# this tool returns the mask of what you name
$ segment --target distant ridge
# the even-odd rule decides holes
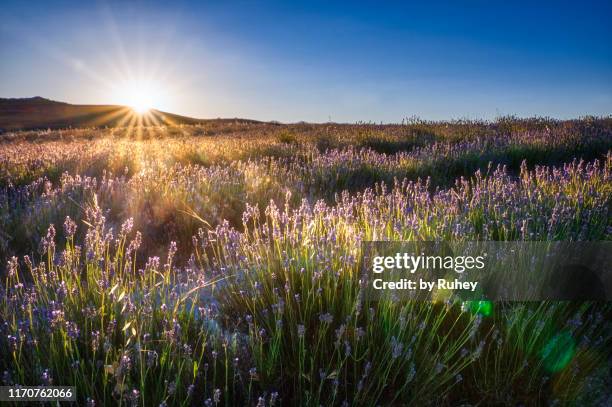
[[[258,121],[246,119],[197,119],[152,109],[143,116],[135,115],[131,108],[118,105],[78,105],[55,101],[38,96],[29,98],[0,98],[0,130],[4,131],[19,130],[70,128],[85,127],[109,127],[124,126],[135,123],[168,125],[177,124],[196,124],[214,121],[238,121],[246,123],[259,123]]]

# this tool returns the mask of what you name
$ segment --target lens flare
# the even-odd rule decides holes
[[[482,300],[480,301],[469,301],[465,302],[464,306],[473,314],[481,315],[487,317],[491,316],[493,312],[493,302],[486,300]]]
[[[119,104],[128,106],[132,108],[134,112],[141,115],[146,113],[158,105],[162,102],[162,92],[158,84],[151,81],[143,80],[132,80],[118,85],[115,87],[113,100]]]
[[[544,347],[540,352],[540,356],[542,359],[544,368],[551,373],[557,372],[564,369],[572,360],[575,353],[575,342],[571,334],[567,331],[563,331],[552,338]]]

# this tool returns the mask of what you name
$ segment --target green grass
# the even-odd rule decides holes
[[[588,118],[570,122],[506,119],[493,123],[409,123],[401,126],[351,125],[247,125],[204,128],[140,129],[141,138],[114,130],[91,130],[102,137],[93,139],[85,129],[35,135],[17,134],[0,147],[3,188],[0,192],[0,253],[5,261],[0,288],[0,379],[4,385],[76,385],[79,405],[95,400],[96,405],[362,405],[599,405],[608,397],[611,304],[589,302],[487,303],[413,302],[374,298],[361,280],[362,241],[450,240],[597,241],[611,239],[612,163],[609,120]]]

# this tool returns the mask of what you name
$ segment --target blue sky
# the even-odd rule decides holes
[[[155,87],[154,108],[197,117],[242,117],[279,121],[400,122],[404,117],[417,116],[428,119],[493,118],[499,115],[574,117],[588,114],[607,115],[612,111],[612,2],[503,2],[466,0],[450,2],[307,2],[222,2],[4,1],[0,7],[0,97],[42,96],[73,103],[123,103],[116,95],[130,83],[144,78]]]

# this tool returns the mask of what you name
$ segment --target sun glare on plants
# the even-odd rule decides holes
[[[137,114],[142,115],[154,108],[158,107],[163,102],[162,97],[162,92],[159,86],[155,82],[140,80],[128,81],[116,87],[114,100],[119,104],[131,107]]]

